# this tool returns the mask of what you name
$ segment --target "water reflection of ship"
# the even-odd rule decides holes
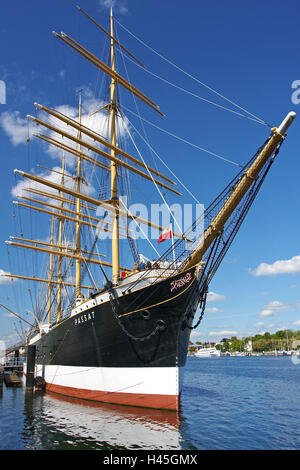
[[[25,416],[23,437],[27,448],[34,449],[81,449],[118,450],[127,449],[131,450],[148,449],[169,449],[180,450],[179,415],[171,411],[124,406],[94,402],[89,402],[80,399],[62,396],[50,392],[46,394],[39,394],[25,393]]]

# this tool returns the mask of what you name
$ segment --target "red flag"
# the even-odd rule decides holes
[[[168,239],[172,238],[172,226],[170,223],[170,226],[162,231],[162,232],[158,240],[158,243],[160,243]]]

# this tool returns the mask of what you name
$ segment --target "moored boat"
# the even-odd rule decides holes
[[[210,347],[212,348],[199,348],[197,352],[195,352],[194,356],[197,357],[201,358],[214,357],[220,357],[221,354],[219,350],[218,350],[214,347]]]

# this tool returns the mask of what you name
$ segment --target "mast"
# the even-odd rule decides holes
[[[49,262],[49,272],[48,279],[49,277],[48,294],[47,308],[48,316],[48,323],[51,323],[51,314],[52,294],[52,288],[53,260],[53,255],[51,252]],[[51,231],[50,246],[54,245],[53,244],[53,238],[54,220],[54,216],[52,216],[51,221]]]
[[[115,285],[118,281],[119,275],[119,223],[118,200],[117,175],[117,167],[116,162],[112,160],[110,168],[111,170],[111,204],[114,206],[115,210],[112,214],[112,281]],[[114,72],[111,78],[110,95],[110,141],[112,146],[116,147],[116,82],[114,77],[115,69],[114,41],[113,34],[113,21],[112,10],[111,8],[110,21],[110,28],[111,44],[110,48],[111,56],[111,70]],[[113,158],[116,157],[115,151],[112,147],[110,153]]]
[[[60,253],[58,256],[58,278],[57,299],[57,322],[60,322],[62,317],[62,256]],[[59,217],[59,236],[58,243],[60,247],[62,244],[62,236],[63,224],[64,222],[62,217]],[[64,155],[63,153],[62,162],[62,187],[64,184]],[[61,203],[61,214],[63,214],[63,208],[64,202],[62,198]],[[59,195],[63,197],[63,193],[59,193],[61,194]]]
[[[81,232],[80,234],[81,228],[80,220],[81,208],[81,201],[79,197],[77,197],[76,202],[77,221],[76,226],[76,253],[79,257],[81,248]],[[76,289],[76,297],[80,294],[81,277],[81,267],[80,260],[76,260],[76,273],[75,277]],[[79,154],[77,164],[77,193],[80,193],[81,181],[81,164],[82,160],[80,155],[81,153],[81,145],[79,142],[78,147],[78,152]],[[78,117],[79,124],[81,127],[82,97],[82,90],[79,90],[79,119]],[[81,132],[79,129],[78,135],[78,139],[81,140]]]

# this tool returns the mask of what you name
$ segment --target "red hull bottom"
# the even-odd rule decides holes
[[[178,411],[179,407],[179,395],[168,395],[146,394],[123,393],[113,392],[104,392],[91,390],[81,389],[46,383],[46,391],[48,391],[71,397],[93,401],[116,404],[142,407],[149,408],[162,409]]]

